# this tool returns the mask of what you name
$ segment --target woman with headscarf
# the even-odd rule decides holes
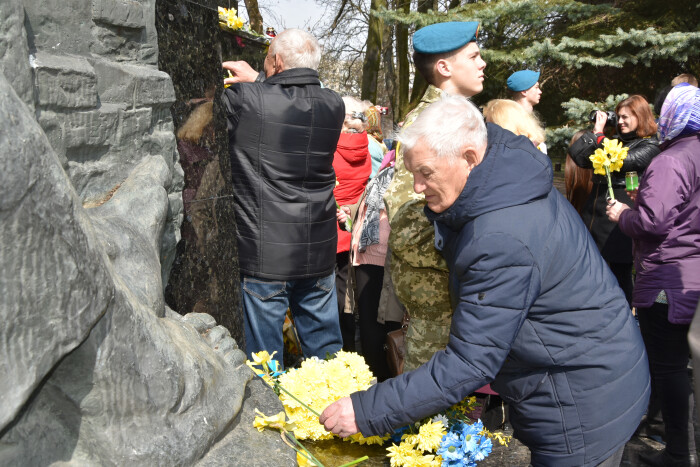
[[[700,89],[683,82],[676,86],[669,93],[662,107],[658,127],[658,134],[662,151],[650,164],[640,182],[638,192],[632,194],[636,201],[633,208],[621,202],[611,202],[607,209],[607,215],[610,221],[619,223],[620,230],[634,240],[637,277],[634,289],[633,305],[637,307],[640,328],[647,350],[653,387],[660,400],[666,435],[666,448],[655,456],[644,459],[650,466],[697,466],[693,425],[693,396],[687,368],[689,356],[688,330],[700,297]]]
[[[642,95],[633,95],[619,103],[615,110],[618,122],[615,138],[628,148],[627,156],[620,171],[611,173],[612,185],[615,199],[630,206],[632,202],[625,190],[625,173],[635,171],[641,177],[644,171],[651,161],[660,151],[656,137],[657,128],[648,102]],[[605,214],[607,192],[607,177],[600,175],[592,175],[593,186],[589,196],[581,212],[581,217],[589,230],[601,253],[615,275],[629,303],[632,298],[633,283],[632,276],[632,241],[620,231],[616,224],[609,221]],[[576,165],[583,168],[592,168],[592,162],[589,158],[602,144],[605,136],[604,131],[608,118],[605,112],[597,111],[593,132],[588,131],[570,146],[569,152]]]

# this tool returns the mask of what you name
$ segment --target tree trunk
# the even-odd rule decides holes
[[[244,0],[245,5],[248,13],[250,24],[251,29],[255,32],[259,34],[263,34],[263,22],[261,14],[259,9],[257,0]]]
[[[414,80],[409,105],[410,109],[414,108],[420,101],[428,86],[427,82],[420,73],[416,72],[414,74]],[[418,0],[417,11],[421,13],[426,13],[435,7],[435,0]]]
[[[376,104],[389,106],[389,112],[386,117],[392,122],[396,122],[398,117],[398,98],[396,84],[396,71],[394,63],[394,51],[393,46],[395,42],[395,25],[390,25],[385,23],[382,58],[383,66],[383,74],[385,91],[384,95],[386,99],[381,102],[376,102]]]
[[[398,106],[395,116],[397,122],[402,120],[408,111],[409,97],[409,88],[410,70],[408,53],[408,26],[400,23],[396,25],[396,44],[397,64],[398,86]],[[410,0],[401,0],[396,7],[406,13],[410,12]]]
[[[369,100],[376,104],[378,79],[382,47],[382,38],[384,26],[383,20],[371,14],[374,11],[387,6],[387,0],[371,0],[371,4],[368,34],[367,38],[363,68],[361,87],[361,98]]]

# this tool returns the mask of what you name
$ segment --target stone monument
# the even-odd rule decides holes
[[[194,313],[182,316],[165,305],[162,280],[168,277],[181,227],[183,182],[170,107],[176,98],[169,75],[158,70],[158,45],[155,24],[155,0],[2,0],[0,8],[0,264],[0,465],[294,465],[295,454],[272,432],[259,433],[252,426],[254,407],[271,414],[282,409],[275,395],[244,365],[245,357],[226,330],[207,314]]]

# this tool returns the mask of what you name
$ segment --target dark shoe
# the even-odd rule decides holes
[[[640,458],[643,464],[654,467],[698,467],[698,462],[697,455],[694,453],[689,454],[688,456],[678,457],[669,454],[665,449],[651,454],[640,454]]]
[[[653,439],[658,442],[664,442],[665,432],[665,428],[663,422],[659,422],[647,420],[643,420],[635,432],[635,436]]]

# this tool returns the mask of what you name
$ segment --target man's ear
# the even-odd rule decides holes
[[[434,66],[436,71],[437,75],[445,78],[449,78],[452,76],[452,72],[451,63],[446,59],[442,58],[437,60]]]
[[[279,73],[285,70],[285,67],[283,59],[281,55],[279,54],[275,54],[274,59],[274,68],[275,74]]]
[[[467,146],[462,153],[462,157],[466,160],[468,167],[470,171],[475,167],[483,160],[484,150],[480,150],[471,146]]]

